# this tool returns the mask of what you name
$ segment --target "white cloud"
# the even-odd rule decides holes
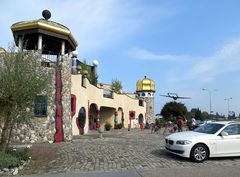
[[[223,47],[217,51],[212,55],[204,57],[198,56],[192,56],[188,58],[188,62],[180,60],[183,63],[178,63],[178,66],[173,68],[174,69],[169,70],[168,75],[168,81],[173,82],[178,82],[189,81],[193,80],[202,82],[203,83],[208,83],[214,81],[218,76],[231,72],[240,70],[240,38],[233,40],[223,45]],[[175,57],[178,58],[178,56]]]
[[[208,57],[202,58],[202,61],[199,62],[195,64],[188,74],[189,75],[190,75],[194,78],[198,78],[202,81],[206,80],[206,79],[210,80],[211,81],[212,80],[219,75],[230,72],[240,70],[240,39],[236,39],[226,44],[218,51],[213,55]],[[207,79],[209,78],[211,78],[212,79]]]
[[[185,62],[187,58],[190,58],[187,56],[181,55],[183,56],[175,55],[165,55],[157,54],[147,50],[138,48],[133,48],[129,50],[126,53],[129,57],[140,60],[153,61],[182,61],[184,60]]]
[[[152,23],[161,21],[162,19],[175,13],[167,7],[159,5],[154,7],[151,3],[145,4],[136,0],[127,1],[127,0],[84,0],[78,1],[74,0],[62,1],[60,2],[56,0],[49,1],[35,0],[36,1],[26,0],[19,1],[15,0],[11,1],[3,0],[0,9],[4,17],[0,17],[1,21],[3,21],[2,26],[6,27],[8,31],[8,38],[2,40],[8,41],[12,38],[9,28],[13,23],[24,20],[31,20],[41,18],[41,11],[48,8],[52,14],[51,20],[58,22],[69,27],[79,44],[78,51],[91,53],[94,50],[100,50],[114,46],[124,41],[133,34],[140,32],[143,28]]]
[[[68,22],[67,26],[69,26],[73,34],[79,43],[79,50],[83,49],[90,51],[95,49],[99,50],[110,47],[119,43],[123,41],[129,36],[134,33],[140,31],[141,28],[155,20],[160,20],[163,18],[172,14],[171,11],[166,8],[162,7],[143,6],[139,1],[131,1],[123,0],[119,1],[113,0],[90,0],[83,0],[81,1],[66,1],[60,5],[55,7],[54,11],[58,12],[56,21],[60,21]],[[157,16],[159,18],[154,18]]]

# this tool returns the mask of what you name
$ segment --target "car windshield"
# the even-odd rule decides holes
[[[205,124],[193,130],[193,131],[201,133],[214,134],[225,125],[221,124],[213,123],[208,123],[206,124]]]

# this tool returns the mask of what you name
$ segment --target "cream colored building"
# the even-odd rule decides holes
[[[139,121],[145,122],[146,107],[146,103],[138,99],[135,94],[127,94],[123,93],[119,94],[116,93],[111,90],[111,86],[107,86],[102,84],[98,84],[97,86],[91,84],[88,79],[81,74],[71,75],[71,84],[72,82],[71,90],[71,94],[76,95],[76,112],[72,119],[72,125],[73,135],[78,135],[80,131],[77,122],[84,122],[82,126],[86,134],[90,129],[95,129],[95,127],[91,127],[94,123],[94,119],[100,118],[99,119],[100,126],[105,124],[110,123],[114,128],[114,124],[124,123],[123,124],[125,128],[129,125],[133,128],[139,128]],[[130,115],[132,112],[135,113],[134,118]],[[81,114],[81,110],[86,112],[85,114]]]

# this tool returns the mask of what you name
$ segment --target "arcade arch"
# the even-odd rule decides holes
[[[93,103],[90,105],[89,112],[89,130],[96,130],[97,120],[99,115],[98,115],[99,113],[97,104]]]
[[[77,120],[77,124],[79,131],[79,132],[82,136],[84,133],[84,129],[86,121],[86,111],[84,107],[81,107],[78,114]]]

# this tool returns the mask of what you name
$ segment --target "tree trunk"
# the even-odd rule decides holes
[[[10,128],[9,130],[11,121],[9,118],[7,118],[4,124],[4,126],[2,130],[1,136],[0,149],[0,153],[5,153],[7,151],[8,145],[8,141],[10,134]]]
[[[7,147],[9,147],[9,144],[12,137],[12,132],[14,125],[12,122],[11,124],[10,127],[11,125],[9,132],[7,143]]]

